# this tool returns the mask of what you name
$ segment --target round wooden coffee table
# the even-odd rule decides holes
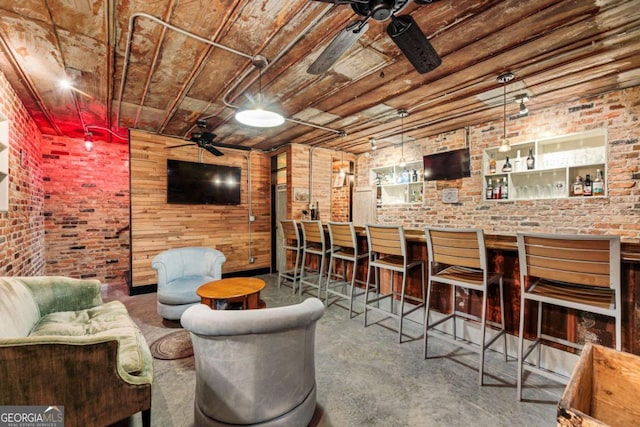
[[[264,280],[256,278],[236,277],[232,278],[227,278],[206,283],[197,289],[197,295],[201,297],[201,303],[209,306],[210,308],[218,310],[223,309],[253,309],[262,308],[266,305],[261,301],[259,296],[260,292],[265,286]]]

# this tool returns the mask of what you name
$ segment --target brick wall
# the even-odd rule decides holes
[[[107,282],[122,278],[129,269],[129,148],[127,144],[102,142],[94,136],[94,149],[88,153],[84,146],[84,140],[65,137],[42,136],[42,173],[45,186],[45,207],[44,214],[46,249],[46,271],[48,275],[60,275],[81,278],[95,278]]]
[[[44,253],[44,224],[43,219],[44,201],[40,149],[41,134],[2,72],[0,72],[0,114],[9,121],[9,212],[0,212],[0,276],[11,276],[43,275],[45,270]]]
[[[512,234],[520,230],[547,232],[590,234],[618,234],[628,241],[640,242],[640,190],[638,186],[640,179],[640,86],[574,102],[539,111],[535,109],[535,99],[531,100],[529,117],[510,117],[507,123],[507,132],[512,144],[552,136],[603,128],[608,131],[608,198],[579,198],[500,202],[485,201],[482,192],[482,150],[498,146],[503,130],[502,122],[492,122],[469,128],[472,177],[449,182],[441,181],[424,183],[424,203],[417,205],[385,206],[377,209],[377,221],[381,223],[401,223],[407,227],[418,228],[428,225],[470,227],[483,227],[487,233]],[[419,140],[405,145],[404,151],[406,160],[414,160],[437,151],[463,148],[464,140],[462,131]],[[369,186],[369,170],[373,167],[383,166],[397,162],[400,156],[400,147],[389,147],[358,158],[357,186]],[[459,204],[442,204],[442,190],[446,187],[457,187],[459,191]]]

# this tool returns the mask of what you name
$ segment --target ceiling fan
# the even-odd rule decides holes
[[[166,147],[169,148],[176,148],[194,144],[201,148],[206,150],[215,156],[224,156],[223,152],[219,151],[216,147],[225,146],[224,144],[214,142],[216,134],[206,131],[207,125],[205,120],[198,120],[197,125],[200,130],[196,132],[192,132],[189,139],[189,143]]]
[[[424,74],[438,67],[441,63],[441,59],[411,15],[395,16],[408,5],[409,0],[314,0],[337,4],[349,4],[355,13],[364,18],[353,22],[340,32],[307,70],[308,74],[321,74],[327,71],[361,36],[368,28],[368,20],[384,21],[390,18],[391,22],[387,28],[387,33],[420,74]],[[433,3],[438,0],[412,0],[417,4],[421,5]]]

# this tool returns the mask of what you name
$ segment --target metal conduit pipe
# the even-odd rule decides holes
[[[254,57],[250,55],[209,40],[170,24],[150,14],[139,12],[132,14],[129,20],[128,33],[123,66],[123,71],[120,84],[116,122],[117,126],[120,126],[120,117],[122,100],[127,73],[135,19],[139,17],[149,19],[172,30],[202,42],[219,48],[231,53],[253,60]]]
[[[117,108],[116,125],[120,128],[120,119],[122,102],[128,67],[135,20],[139,17],[149,19],[167,28],[206,44],[213,46],[245,58],[250,60],[254,63],[261,60],[261,55],[253,56],[202,37],[170,24],[152,15],[146,13],[138,12],[131,15],[129,21],[127,41],[125,51],[123,68],[118,97]],[[328,13],[333,6],[329,4],[319,16],[315,19],[290,43],[279,53],[273,61],[267,63],[265,70],[269,68],[272,64],[280,58]],[[329,128],[300,120],[284,117],[287,121],[298,124],[317,128],[325,131],[337,133],[342,133],[343,131]],[[223,97],[223,101],[226,107],[237,109],[240,107],[232,104],[226,99],[232,91],[236,89],[239,83],[253,70],[249,70],[239,79],[237,84],[232,85],[231,89],[227,91]],[[247,90],[249,86],[255,82],[256,78],[253,78],[243,89],[241,93]],[[204,119],[212,117],[212,114]]]

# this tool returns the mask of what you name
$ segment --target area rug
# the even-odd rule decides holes
[[[150,348],[153,358],[165,360],[174,360],[189,357],[193,355],[193,349],[191,339],[188,331],[182,329],[170,333],[160,338],[151,344]]]

